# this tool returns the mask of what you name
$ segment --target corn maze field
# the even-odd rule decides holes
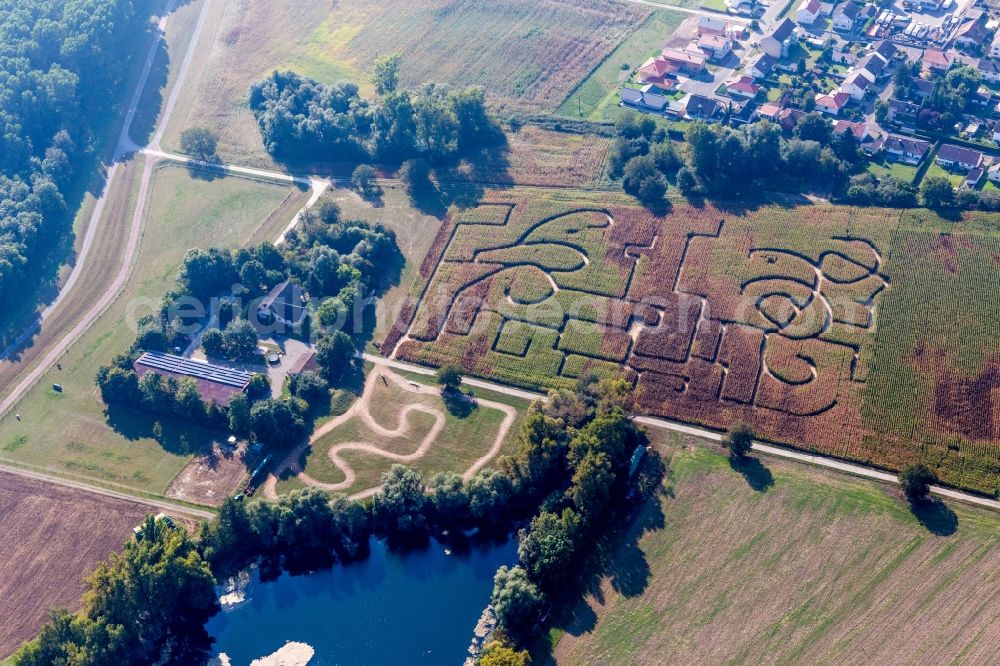
[[[640,412],[720,429],[745,421],[764,439],[895,470],[919,458],[934,467],[945,482],[995,495],[1000,481],[1000,360],[995,339],[1000,328],[1000,224],[990,220],[962,223],[907,221],[899,211],[822,205],[733,211],[678,203],[661,218],[617,195],[520,189],[491,193],[475,208],[451,210],[421,268],[422,283],[381,347],[398,358],[433,366],[453,363],[469,373],[516,385],[547,388],[570,387],[582,376],[622,377],[635,384]]]

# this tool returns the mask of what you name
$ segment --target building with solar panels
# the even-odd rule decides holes
[[[180,379],[187,378],[193,379],[197,385],[199,393],[205,402],[213,401],[227,408],[233,395],[244,392],[250,383],[253,373],[208,363],[180,356],[158,352],[145,352],[132,364],[139,379],[148,372],[154,372],[162,376]]]

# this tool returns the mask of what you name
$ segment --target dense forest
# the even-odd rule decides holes
[[[109,101],[119,96],[138,36],[148,28],[148,0],[0,0],[0,295],[16,293],[22,299],[26,282],[30,287],[38,278],[38,265],[68,234],[71,217],[67,203],[76,204],[74,164],[95,149],[96,132],[109,116]]]

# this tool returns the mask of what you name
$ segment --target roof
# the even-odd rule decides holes
[[[860,12],[860,6],[853,2],[847,1],[839,4],[834,11],[834,17],[840,16],[851,20],[855,20]]]
[[[706,16],[701,16],[698,21],[698,27],[721,32],[726,29],[726,22],[717,18]]]
[[[911,80],[913,85],[921,94],[929,95],[933,93],[935,88],[935,82],[917,77],[916,77]]]
[[[937,158],[942,160],[966,164],[978,165],[984,156],[980,151],[951,144],[942,144],[938,151]]]
[[[693,94],[689,96],[685,106],[685,110],[688,115],[694,115],[700,117],[711,117],[717,112],[719,105],[717,101],[711,98]]]
[[[761,86],[753,82],[752,77],[746,76],[741,76],[736,80],[726,84],[726,89],[731,92],[733,91],[743,93],[751,97],[757,94],[761,88]]]
[[[955,40],[962,39],[979,43],[985,42],[988,32],[981,16],[968,21],[958,28],[955,34]]]
[[[705,47],[713,49],[727,48],[731,47],[731,40],[724,36],[712,34],[707,34],[700,37],[698,41],[698,46],[705,48]]]
[[[821,3],[817,0],[802,0],[798,8],[798,11],[802,11],[804,10],[816,16],[819,12]]]
[[[662,50],[662,57],[668,60],[676,62],[681,62],[687,64],[695,64],[703,66],[705,62],[705,57],[698,53],[671,48],[667,48]]]
[[[767,102],[760,106],[758,114],[763,117],[772,118],[778,115],[782,108],[778,104]]]
[[[929,142],[902,135],[889,134],[884,139],[883,146],[888,150],[895,152],[912,155],[923,156],[931,146]]]
[[[622,102],[627,104],[644,106],[656,110],[661,110],[668,104],[669,100],[664,96],[631,88],[623,88],[620,95]]]
[[[306,353],[299,356],[289,370],[289,375],[296,375],[309,370],[317,370],[316,352],[311,350]]]
[[[232,395],[243,392],[250,382],[253,373],[199,361],[180,356],[158,352],[145,352],[134,362],[133,367],[140,378],[148,372],[155,372],[162,376],[193,379],[198,386],[199,394],[206,400],[214,399],[219,405],[227,406]]]
[[[845,82],[845,85],[852,84],[861,90],[865,90],[871,82],[859,72],[855,72],[848,77]]]
[[[836,135],[850,131],[860,142],[864,138],[867,133],[867,127],[865,124],[846,120],[838,120],[834,124],[833,131]]]
[[[771,72],[777,63],[777,60],[773,57],[765,53],[762,53],[751,62],[751,66],[764,74],[765,76]]]
[[[795,24],[791,19],[786,17],[781,22],[769,36],[779,42],[784,42],[791,35],[795,28]]]
[[[922,63],[929,68],[946,69],[950,68],[952,61],[952,56],[946,53],[936,49],[927,49],[923,52],[922,59]]]
[[[877,53],[873,52],[863,58],[858,64],[856,69],[863,69],[876,76],[884,69],[888,61]]]
[[[897,49],[893,43],[883,39],[876,43],[874,51],[884,58],[887,62],[895,56]]]
[[[982,178],[984,174],[984,169],[977,167],[970,170],[965,179],[965,184],[970,187],[973,187],[979,183]]]
[[[304,293],[300,286],[290,281],[285,281],[275,286],[261,302],[258,310],[268,310],[280,319],[297,324],[305,317],[306,311],[304,304]]]
[[[816,97],[815,101],[817,105],[821,105],[828,108],[842,109],[848,102],[851,97],[846,93],[839,91],[830,91],[832,92]]]
[[[1000,74],[1000,63],[988,58],[980,58],[976,64],[977,69],[982,73],[996,76]]]

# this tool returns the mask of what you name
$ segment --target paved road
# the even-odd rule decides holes
[[[755,441],[753,450],[767,455],[811,464],[821,467],[861,477],[894,484],[899,482],[897,476],[888,472],[819,455],[800,452]],[[638,416],[635,420],[642,425],[676,432],[718,442],[722,440],[723,435],[717,432],[656,417]],[[982,507],[1000,511],[1000,501],[979,496],[939,486],[932,486],[931,492],[943,497],[976,505]],[[469,385],[528,400],[545,399],[543,394],[476,379],[466,378],[462,382]],[[434,371],[424,367],[372,355],[364,354],[364,360],[397,369],[430,376]]]
[[[688,14],[699,16],[706,16],[718,19],[722,19],[728,22],[735,23],[747,24],[753,19],[746,17],[726,14],[719,12],[694,8],[681,7],[652,0],[624,0],[622,1],[660,9],[666,9]]]

